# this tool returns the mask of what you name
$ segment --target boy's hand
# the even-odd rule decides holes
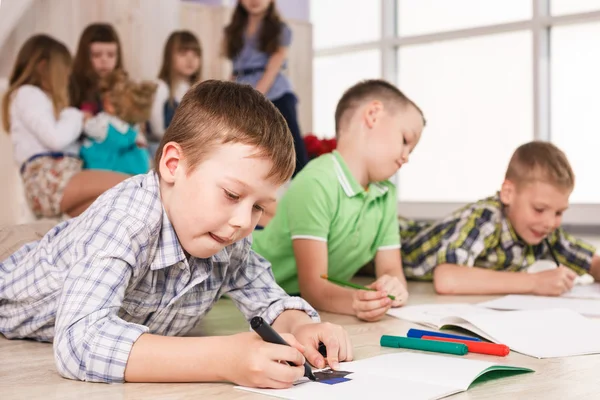
[[[383,275],[372,284],[367,286],[372,289],[385,292],[389,295],[395,296],[395,300],[393,300],[391,306],[394,307],[399,307],[407,303],[408,297],[408,292],[406,286],[397,277],[388,275]]]
[[[535,273],[531,275],[534,279],[534,294],[545,296],[559,296],[572,289],[577,273],[566,267],[561,265],[561,266],[555,269]]]
[[[304,365],[305,359],[302,353],[306,350],[291,334],[282,334],[283,339],[291,346],[280,345],[264,342],[254,331],[230,336],[229,341],[223,350],[226,354],[223,360],[224,376],[227,380],[243,386],[263,388],[289,388],[296,381],[304,377]],[[289,366],[285,361],[294,363],[298,366]]]
[[[354,293],[352,306],[356,316],[360,319],[370,322],[378,321],[382,318],[392,305],[392,300],[387,296],[387,292],[380,290],[376,291],[356,290]]]
[[[353,348],[347,331],[339,325],[328,323],[308,323],[297,327],[293,332],[296,338],[305,348],[304,354],[309,362],[314,366],[318,368],[324,368],[326,364],[322,356],[318,351],[319,342],[321,342],[326,346],[327,352],[327,363],[333,369],[339,369],[339,361],[349,361],[353,359]]]

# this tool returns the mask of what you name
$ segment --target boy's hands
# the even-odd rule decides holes
[[[255,332],[249,332],[228,336],[229,341],[223,350],[226,354],[222,363],[225,369],[223,374],[225,379],[243,386],[263,388],[290,388],[293,383],[304,376],[304,365],[305,359],[303,355],[305,348],[291,334],[280,334],[290,346],[279,345],[265,342]],[[285,361],[295,363],[298,366],[289,366]]]
[[[294,329],[293,333],[297,340],[304,346],[305,350],[304,354],[309,362],[311,364],[317,368],[324,368],[326,364],[324,358],[318,351],[319,342],[321,342],[326,346],[327,352],[327,364],[333,369],[339,369],[339,361],[349,361],[353,359],[353,348],[347,331],[341,326],[325,322],[326,323],[310,323],[301,325]]]
[[[559,296],[572,289],[577,273],[566,267],[561,265],[560,267],[554,269],[531,274],[534,280],[534,286],[533,293],[537,295],[548,296]]]
[[[398,307],[404,305],[408,299],[408,293],[406,288],[398,278],[388,275],[383,275],[368,287],[377,291],[358,290],[354,293],[353,302],[353,308],[357,317],[360,319],[371,322],[380,320],[391,307]],[[392,295],[396,298],[393,302],[387,295]]]

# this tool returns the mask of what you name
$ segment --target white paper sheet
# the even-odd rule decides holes
[[[568,298],[593,299],[600,300],[600,283],[595,283],[588,285],[578,285],[574,286],[572,290],[562,295],[561,297]],[[600,301],[598,306],[600,309]]]
[[[388,314],[417,323],[425,320],[425,325],[438,329],[445,325],[458,326],[475,333],[493,342],[507,345],[514,351],[537,358],[548,358],[600,353],[600,323],[589,319],[569,309],[556,309],[516,311],[499,311],[490,309],[486,310],[479,306],[460,304],[434,304],[430,305],[410,306],[396,309]]]
[[[569,298],[561,297],[551,297],[527,295],[507,295],[494,300],[489,301],[478,304],[479,306],[498,310],[538,310],[562,308],[572,310],[582,315],[594,317],[600,317],[600,301],[592,299]],[[579,288],[585,288],[584,285]]]
[[[354,372],[346,377],[352,380],[332,385],[315,382],[309,382],[301,383],[289,389],[257,389],[241,387],[236,387],[239,389],[276,397],[290,399],[321,399],[325,400],[338,399],[354,399],[361,400],[372,398],[375,393],[382,394],[389,396],[394,393],[401,393],[401,398],[406,399],[423,400],[438,399],[456,393],[467,390],[473,381],[487,369],[499,364],[455,357],[431,355],[416,353],[404,352],[384,355],[363,360],[341,364],[341,370]]]

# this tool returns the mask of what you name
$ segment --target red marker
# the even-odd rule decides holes
[[[420,339],[428,340],[432,340],[450,342],[462,343],[466,345],[469,352],[490,355],[502,356],[502,357],[506,356],[511,352],[508,346],[501,344],[488,343],[484,342],[479,342],[450,338],[446,338],[430,336],[424,336]]]

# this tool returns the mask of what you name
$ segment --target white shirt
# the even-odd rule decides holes
[[[37,86],[29,85],[22,85],[13,95],[10,106],[10,135],[12,140],[14,159],[19,166],[33,156],[41,153],[54,152],[61,152],[79,155],[79,144],[77,140],[82,133],[83,117],[82,112],[75,108],[69,107],[62,110],[57,120],[54,114],[54,108],[50,97]]]
[[[166,82],[160,79],[156,82],[158,84],[151,112],[150,121],[151,132],[154,139],[160,140],[164,134],[165,130],[164,123],[164,106],[169,98],[169,88]],[[175,102],[180,102],[184,95],[191,88],[188,82],[181,81],[175,85],[173,95]]]

